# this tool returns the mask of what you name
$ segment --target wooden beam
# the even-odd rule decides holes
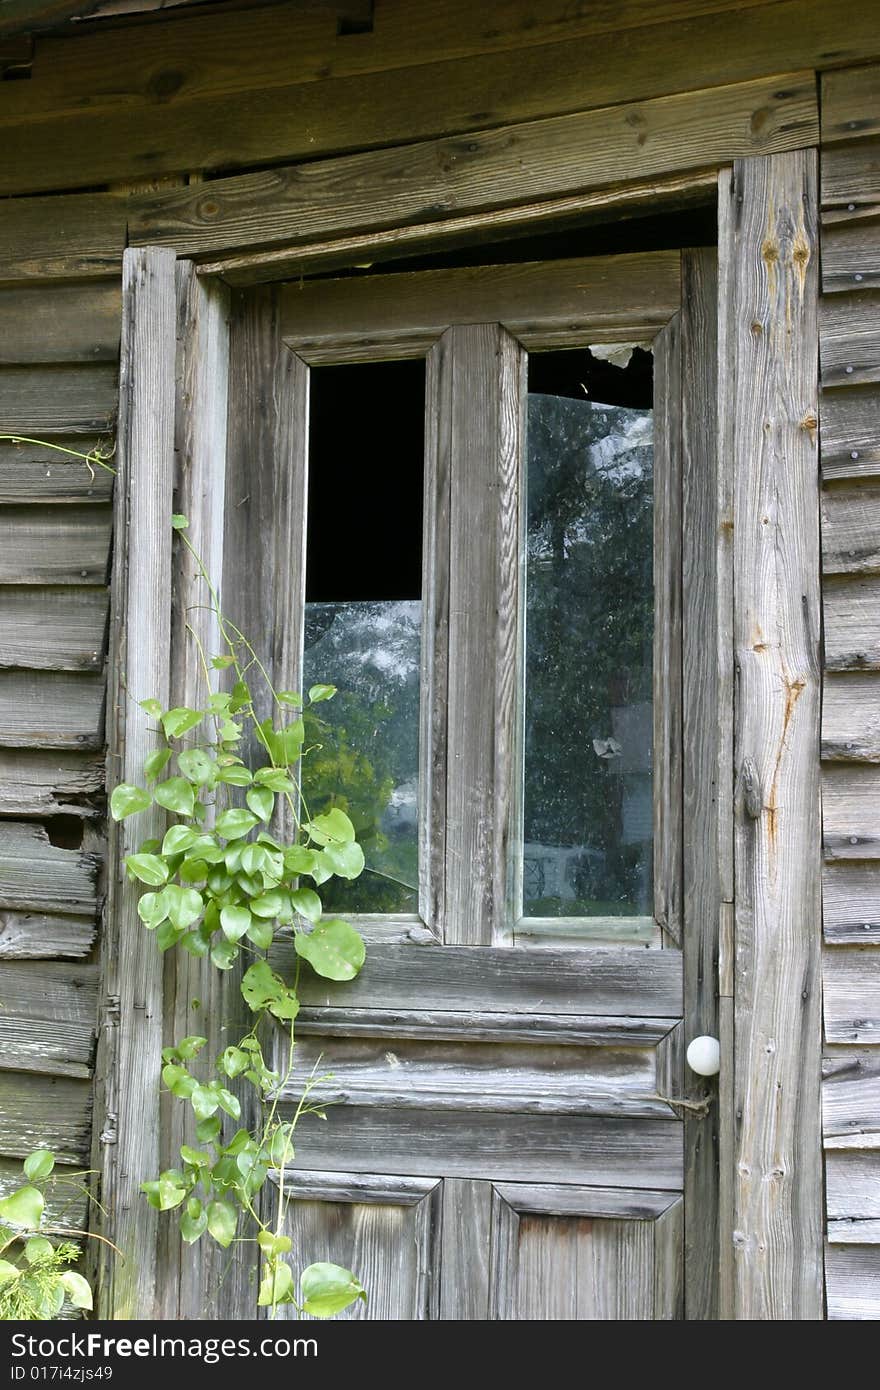
[[[122,387],[115,523],[113,606],[111,618],[113,677],[109,694],[109,782],[139,781],[145,756],[160,744],[154,724],[137,702],[150,695],[168,707],[169,685],[171,578],[171,526],[174,450],[176,316],[174,252],[158,250],[127,251],[123,270]],[[109,900],[102,955],[103,999],[96,1093],[95,1162],[102,1174],[100,1228],[124,1254],[100,1254],[99,1315],[110,1318],[153,1317],[157,1306],[156,1267],[157,1214],[144,1200],[138,1185],[159,1171],[159,1085],[162,1039],[162,959],[137,916],[138,885],[127,880],[122,861],[146,837],[162,833],[165,817],[158,807],[111,828],[109,852]]]
[[[617,182],[623,166],[634,181],[699,168],[736,157],[811,144],[818,134],[814,73],[801,72],[752,82],[470,133],[466,142],[451,138],[223,179],[143,198],[128,227],[132,244],[172,245],[185,255],[205,255],[256,246],[269,247],[414,222],[442,222],[445,217],[595,189]]]
[[[821,894],[818,738],[820,699],[819,525],[816,446],[817,400],[818,189],[815,151],[801,151],[735,163],[731,230],[718,254],[730,264],[731,324],[735,336],[732,392],[734,485],[734,634],[739,683],[734,734],[739,796],[736,810],[735,1135],[733,1230],[724,1234],[734,1247],[734,1319],[743,1320],[823,1318],[822,1239],[823,1205],[819,1107]]]

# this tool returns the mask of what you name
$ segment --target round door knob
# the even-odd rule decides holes
[[[720,1067],[720,1044],[717,1038],[705,1035],[693,1039],[687,1049],[686,1056],[687,1062],[692,1071],[701,1076],[710,1077],[718,1074]]]

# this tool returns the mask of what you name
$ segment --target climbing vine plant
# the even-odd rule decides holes
[[[221,639],[221,651],[207,652],[191,629],[204,675],[205,699],[202,706],[165,708],[154,698],[140,703],[160,734],[160,746],[145,759],[142,784],[121,783],[111,791],[110,814],[120,821],[158,804],[170,818],[163,838],[146,840],[124,860],[128,876],[143,886],[137,913],[161,952],[179,948],[228,972],[242,960],[241,993],[253,1019],[249,1030],[205,1065],[206,1038],[192,1034],[164,1048],[161,1085],[193,1111],[196,1143],[181,1146],[179,1163],[141,1184],[147,1201],[159,1211],[177,1210],[182,1240],[193,1245],[205,1236],[228,1248],[249,1222],[261,1256],[260,1306],[291,1303],[312,1316],[332,1316],[367,1295],[353,1273],[331,1263],[311,1264],[295,1281],[290,1237],[284,1233],[285,1171],[294,1159],[294,1131],[304,1115],[322,1113],[311,1097],[321,1077],[308,1076],[291,1117],[282,1119],[278,1100],[289,1091],[293,1075],[299,974],[302,963],[319,975],[337,981],[351,980],[366,958],[363,939],[347,920],[324,916],[319,888],[331,878],[357,879],[365,864],[350,818],[337,806],[311,817],[298,779],[302,759],[307,756],[303,712],[335,696],[333,685],[316,684],[305,694],[277,689],[247,637],[222,612],[215,586],[186,535],[187,518],[175,515],[172,524],[193,557],[207,589]],[[228,1084],[238,1079],[252,1087],[259,1102],[257,1126],[223,1134],[222,1114],[239,1121],[243,1106]],[[278,929],[292,933],[297,962],[294,981],[285,980],[268,958]],[[267,1042],[279,1028],[287,1035],[284,1067],[275,1069],[266,1061]],[[279,1192],[271,1219],[262,1213],[257,1198],[273,1171]],[[260,718],[256,702],[267,696],[273,713]]]

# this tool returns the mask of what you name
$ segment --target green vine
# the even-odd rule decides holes
[[[40,1149],[29,1154],[23,1164],[24,1183],[0,1200],[0,1321],[48,1320],[58,1316],[67,1308],[72,1312],[92,1309],[92,1292],[87,1280],[70,1266],[80,1258],[80,1246],[68,1238],[90,1233],[48,1223],[45,1218],[44,1186],[53,1174],[55,1159],[50,1150]],[[84,1174],[54,1176],[54,1183],[71,1183],[81,1189],[80,1179]]]

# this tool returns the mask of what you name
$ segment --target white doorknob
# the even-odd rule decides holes
[[[717,1038],[705,1035],[693,1039],[687,1049],[686,1056],[687,1062],[692,1071],[701,1076],[710,1077],[718,1074],[720,1067],[720,1044]]]

